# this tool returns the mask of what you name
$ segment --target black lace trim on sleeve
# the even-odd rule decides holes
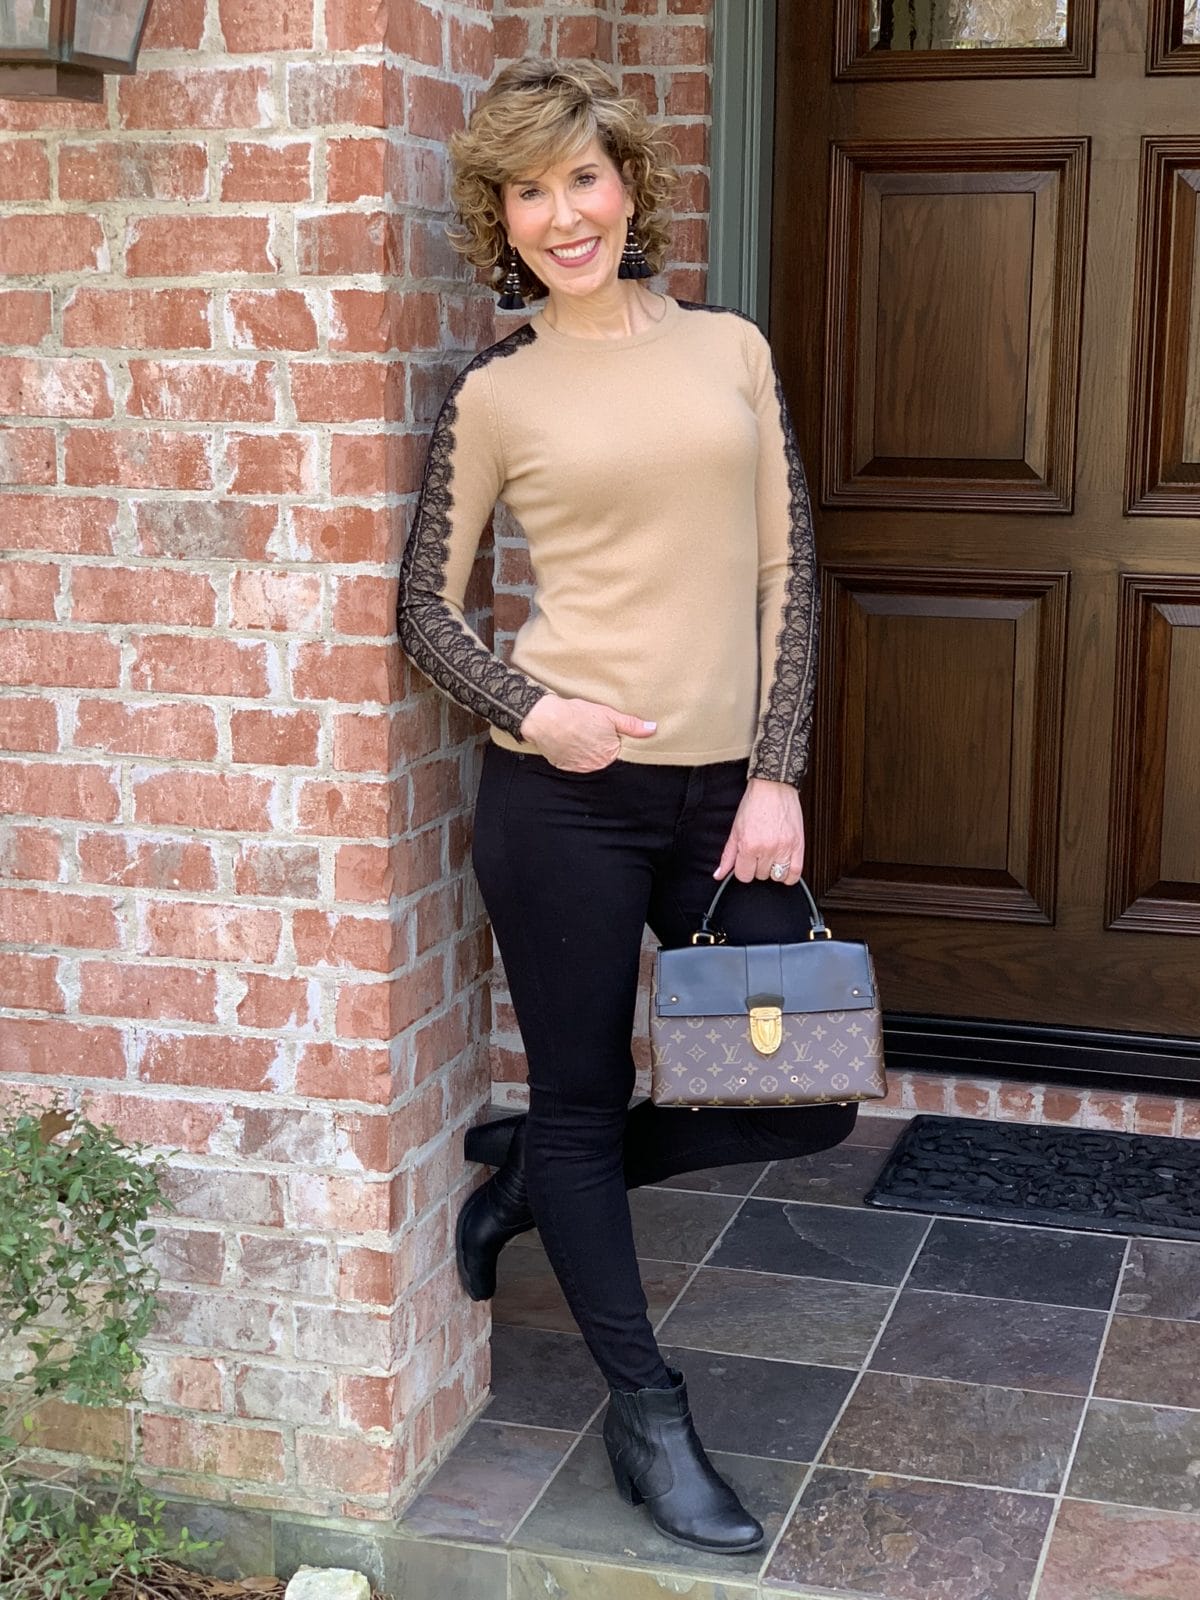
[[[781,624],[777,640],[773,676],[759,734],[750,759],[749,774],[799,784],[807,767],[814,699],[819,625],[819,609],[811,507],[803,464],[779,374],[775,368],[775,389],[780,411],[789,489],[789,562]]]
[[[799,784],[807,765],[815,689],[819,612],[811,506],[803,464],[777,366],[771,358],[787,467],[789,502],[789,562],[780,630],[776,641],[774,670],[758,735],[750,756],[749,775]],[[727,312],[757,326],[753,319],[740,310],[694,302],[678,301],[682,309]]]
[[[519,739],[522,720],[547,691],[493,654],[466,628],[442,598],[451,535],[452,483],[458,396],[469,374],[492,361],[519,351],[537,338],[532,326],[526,324],[476,356],[451,385],[434,426],[418,504],[401,564],[398,627],[401,645],[421,671],[461,705]]]

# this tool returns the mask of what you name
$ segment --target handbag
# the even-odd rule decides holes
[[[805,941],[782,944],[730,945],[711,919],[733,875],[724,877],[688,946],[657,951],[651,991],[650,1022],[653,1103],[663,1106],[718,1107],[783,1107],[884,1098],[887,1091],[882,1048],[882,1026],[872,961],[866,943],[834,940],[806,883],[799,880],[811,912],[811,926]]]

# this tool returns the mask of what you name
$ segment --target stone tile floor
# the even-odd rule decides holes
[[[399,1524],[417,1564],[441,1600],[647,1600],[664,1594],[723,1600],[1200,1600],[1200,1245],[875,1211],[861,1200],[902,1126],[894,1119],[862,1117],[850,1143],[815,1159],[694,1174],[631,1195],[646,1291],[661,1344],[685,1372],[699,1431],[715,1461],[767,1527],[766,1546],[749,1556],[723,1558],[690,1551],[656,1534],[643,1508],[627,1508],[616,1496],[598,1433],[605,1393],[533,1234],[507,1249],[494,1308],[493,1399]]]

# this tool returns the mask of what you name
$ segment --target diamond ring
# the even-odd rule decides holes
[[[780,881],[786,877],[789,869],[789,863],[785,862],[778,862],[773,864],[770,870],[770,875],[773,880]]]

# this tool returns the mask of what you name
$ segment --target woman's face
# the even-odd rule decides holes
[[[502,197],[508,238],[532,271],[545,283],[552,294],[583,298],[614,282],[626,239],[626,220],[633,215],[634,203],[619,171],[596,137],[586,148],[542,171],[505,184]]]

